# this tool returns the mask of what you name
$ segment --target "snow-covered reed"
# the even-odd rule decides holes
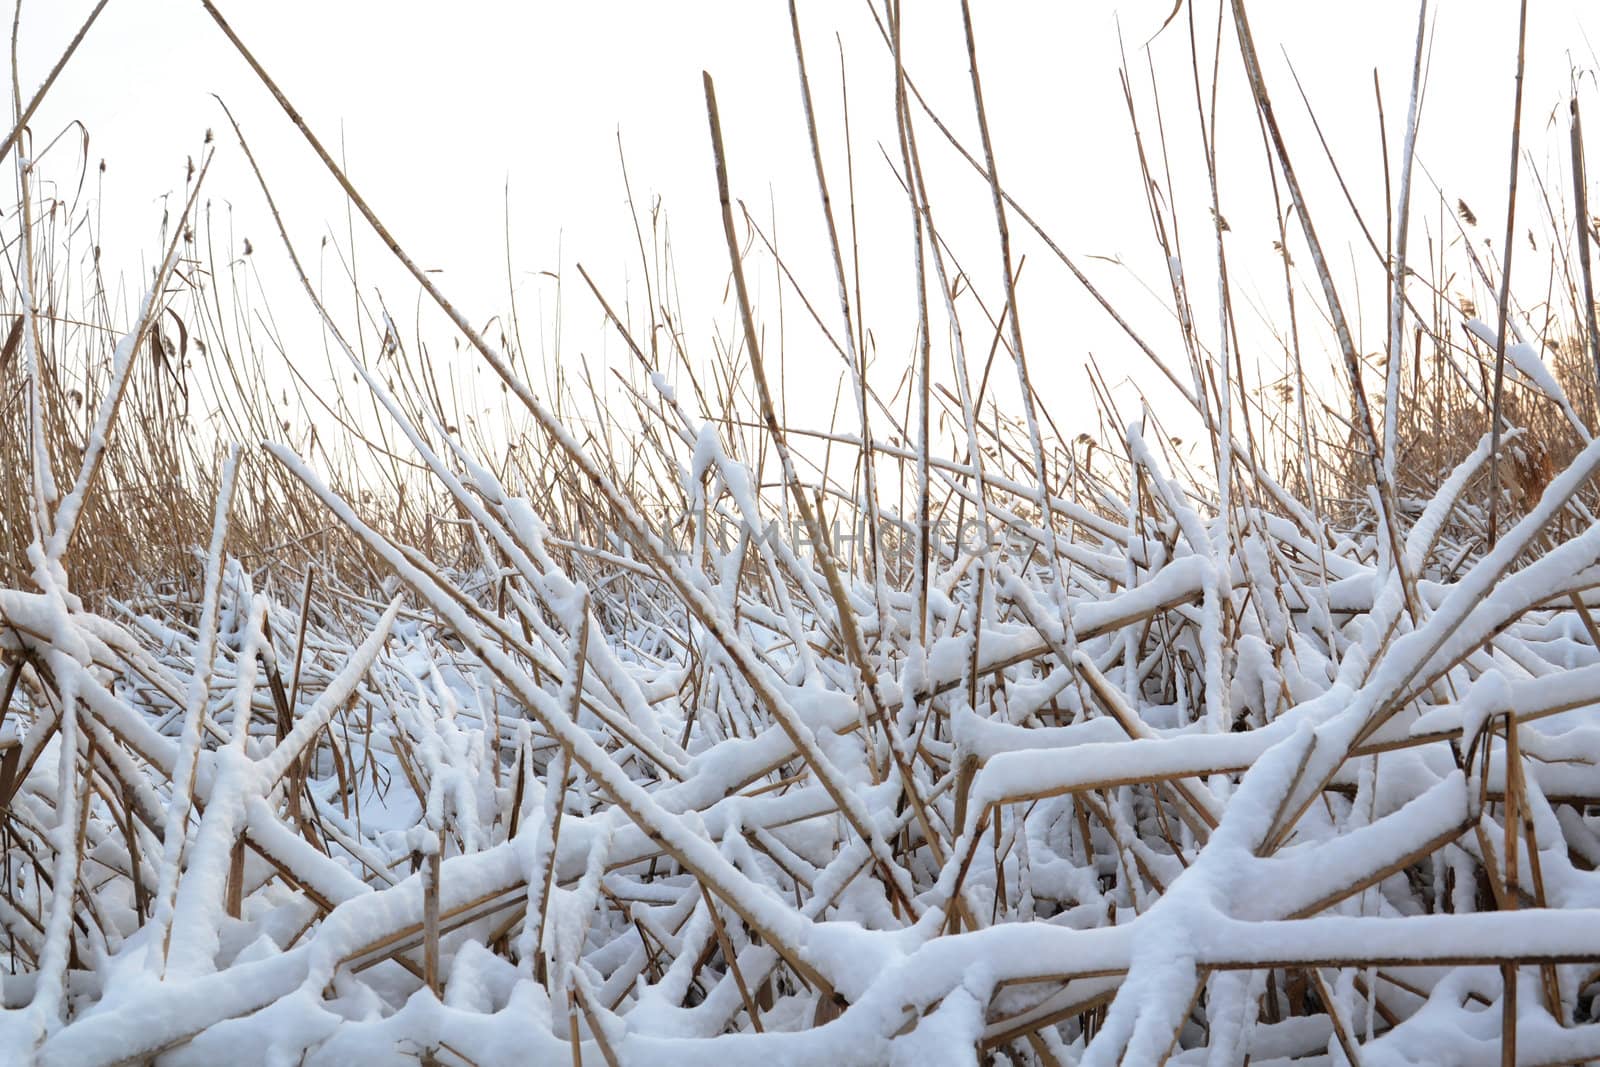
[[[1,1058],[14,1063],[860,1063],[1567,1063],[1600,1059],[1600,641],[1592,386],[1548,372],[1503,293],[1500,332],[1455,309],[1407,313],[1403,270],[1386,335],[1432,343],[1436,376],[1397,376],[1377,421],[1304,202],[1297,207],[1351,390],[1355,470],[1318,442],[1306,412],[1273,443],[1251,432],[1281,416],[1230,376],[1229,347],[1207,348],[1174,256],[1175,377],[1210,437],[1209,483],[1177,459],[1148,413],[1082,446],[1060,439],[1030,391],[1016,420],[978,406],[961,337],[993,334],[1028,380],[1008,230],[1029,218],[1007,198],[985,121],[970,159],[987,178],[1000,230],[1007,324],[964,324],[918,164],[915,135],[935,131],[900,62],[897,10],[883,23],[895,62],[922,292],[917,417],[902,426],[867,381],[837,227],[828,219],[856,428],[821,435],[781,420],[750,297],[713,84],[705,83],[750,409],[674,390],[663,358],[589,286],[640,366],[617,387],[633,421],[628,442],[575,433],[567,396],[549,398],[413,264],[310,129],[300,128],[351,200],[502,383],[528,433],[510,457],[455,427],[433,398],[374,370],[302,272],[304,299],[387,420],[382,454],[412,464],[397,500],[283,441],[248,400],[226,430],[260,446],[209,455],[139,418],[189,212],[178,220],[147,298],[93,383],[97,416],[64,418],[60,344],[30,287],[52,273],[21,166],[15,340],[0,355],[7,447],[8,587],[0,589]],[[1428,443],[1414,409],[1471,351],[1455,335],[1511,357],[1507,413],[1542,417],[1491,432],[1488,389],[1450,394],[1481,423],[1468,439]],[[173,563],[108,542],[118,492],[154,473],[175,497]],[[1242,3],[1230,10],[1261,114],[1271,114]],[[931,385],[930,338],[948,329],[956,361],[951,389]],[[862,457],[842,482],[814,461],[824,447]],[[297,113],[218,14],[217,23],[297,123]],[[939,402],[955,448],[942,456],[928,414]]]

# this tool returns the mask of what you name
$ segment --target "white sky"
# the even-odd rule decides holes
[[[616,303],[638,288],[639,262],[616,155],[619,130],[638,199],[660,195],[671,228],[691,337],[733,336],[700,78],[702,67],[716,77],[735,191],[763,218],[776,202],[781,247],[833,327],[837,318],[798,95],[786,4],[780,1],[461,3],[232,0],[223,11],[327,144],[343,143],[352,177],[393,231],[475,321],[506,310],[505,203],[524,319],[554,294],[544,270],[566,273],[565,352],[623,358],[571,266],[583,261]],[[107,260],[137,278],[156,253],[162,194],[181,186],[184,164],[209,126],[220,140],[207,195],[219,213],[230,202],[287,323],[302,302],[279,273],[282,254],[212,93],[228,101],[264,166],[305,254],[328,229],[347,242],[338,191],[196,2],[113,0],[34,123],[38,145],[77,118],[90,132],[89,163],[107,160],[102,212]],[[1009,188],[1177,365],[1183,359],[1172,319],[1122,269],[1094,257],[1121,257],[1154,290],[1165,292],[1117,79],[1119,18],[1147,137],[1155,124],[1142,44],[1167,16],[1170,0],[1064,3],[982,0],[974,4],[982,69],[1001,174]],[[1321,4],[1256,1],[1251,15],[1276,102],[1323,235],[1348,278],[1354,230],[1300,104],[1283,57],[1293,61],[1370,224],[1383,228],[1372,70],[1381,74],[1393,157],[1402,138],[1417,6],[1384,0]],[[809,0],[800,6],[836,205],[844,220],[844,174],[836,33],[847,57],[869,320],[880,345],[873,383],[888,393],[904,369],[912,340],[907,209],[878,145],[894,156],[890,62],[863,3]],[[1472,205],[1487,236],[1502,231],[1516,32],[1513,0],[1433,0],[1439,12],[1418,155],[1448,191]],[[1058,418],[1087,418],[1082,362],[1092,349],[1111,379],[1155,377],[1040,245],[1018,241],[1029,260],[1020,302],[1036,383]],[[1229,25],[1223,35],[1222,201],[1235,280],[1274,317],[1281,300],[1270,196],[1260,178],[1260,143]],[[1583,0],[1534,0],[1531,14],[1524,139],[1564,202],[1569,192],[1564,108],[1571,67],[1594,69],[1597,17]],[[1152,46],[1182,204],[1187,274],[1200,297],[1214,286],[1184,20],[1180,18]],[[1001,304],[988,195],[924,122],[919,133],[940,222],[991,307]],[[906,3],[908,68],[945,116],[976,149],[958,6],[953,0]],[[792,419],[825,428],[838,362],[785,297]],[[93,0],[27,0],[20,44],[25,95],[43,76]],[[414,290],[378,265],[380,248],[357,229],[364,276],[409,308]],[[1424,179],[1417,189],[1413,254],[1437,228],[1438,202]],[[1365,349],[1382,347],[1381,291],[1366,290]],[[46,169],[67,187],[76,178],[71,144],[54,148]],[[759,313],[776,332],[773,270],[762,260]],[[1526,174],[1519,214],[1537,228],[1537,186]],[[1582,90],[1600,131],[1600,103],[1590,74]],[[1215,1],[1196,7],[1203,37],[1214,27]],[[309,320],[288,339],[322,349]],[[1201,312],[1208,343],[1217,329]]]

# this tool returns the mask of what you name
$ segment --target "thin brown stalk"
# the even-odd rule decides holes
[[[1515,213],[1520,159],[1521,119],[1526,48],[1527,0],[1520,0],[1518,44],[1507,199],[1506,237],[1503,246],[1497,317],[1491,426],[1490,486],[1487,541],[1491,550],[1497,542],[1500,489],[1499,455],[1500,447],[1506,347],[1509,321],[1510,283],[1515,245]]]
[[[1578,97],[1575,91],[1570,102],[1571,129],[1570,134],[1574,192],[1574,212],[1576,223],[1576,240],[1581,270],[1583,311],[1591,363],[1596,376],[1597,389],[1600,389],[1600,325],[1597,320],[1592,270],[1586,164]]]

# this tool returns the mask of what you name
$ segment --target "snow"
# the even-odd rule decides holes
[[[71,488],[59,494],[36,402],[28,402],[28,589],[0,589],[0,779],[8,790],[0,888],[0,1061],[54,1064],[631,1063],[1340,1063],[1353,1040],[1364,1063],[1499,1062],[1511,1016],[1524,1060],[1565,1063],[1600,1057],[1593,1002],[1600,947],[1600,601],[1600,529],[1589,517],[1600,454],[1550,366],[1514,318],[1505,352],[1513,377],[1561,408],[1583,445],[1490,546],[1480,490],[1491,437],[1404,500],[1391,541],[1369,500],[1336,519],[1290,496],[1259,463],[1230,329],[1203,340],[1184,296],[1176,309],[1216,484],[1145,417],[1095,443],[1095,464],[1044,434],[1031,390],[1016,421],[973,408],[955,290],[944,291],[967,449],[949,460],[917,447],[876,393],[856,392],[861,435],[817,434],[827,448],[876,457],[853,484],[796,444],[773,464],[738,418],[739,375],[715,384],[730,410],[690,414],[671,362],[623,382],[642,430],[620,461],[523,379],[454,306],[439,301],[549,451],[532,475],[394,389],[305,284],[330,337],[459,542],[434,558],[387,527],[304,452],[279,443],[221,453],[210,535],[191,578],[91,608],[74,588],[72,539],[175,263],[171,249],[110,360]],[[230,526],[257,503],[259,463],[322,512],[366,575],[328,565],[303,613],[286,562],[248,549]],[[940,546],[922,586],[906,521],[876,480],[898,463],[944,512],[978,522],[983,542]],[[867,520],[878,539],[832,561],[786,528],[795,494],[816,491],[825,519]],[[1397,472],[1401,363],[1392,358],[1385,387],[1384,469]],[[1385,325],[1393,358],[1405,339],[1407,274],[1398,248]],[[19,273],[29,390],[40,389],[31,267]],[[1416,121],[1414,89],[1398,215],[1403,249]],[[1174,293],[1188,294],[1184,263],[1164,255]],[[1494,328],[1471,318],[1468,333],[1494,347]]]
[[[139,921],[129,885],[102,897],[114,922],[87,973],[67,953],[74,898],[44,899],[37,971],[0,1038],[46,1062],[97,1063],[164,1048],[171,1063],[206,1063],[243,1042],[240,1062],[336,1062],[374,1048],[451,1050],[478,1063],[568,1055],[574,1025],[585,1050],[666,1063],[824,1056],[839,1062],[968,1062],[1032,984],[1067,1002],[1091,987],[1116,994],[1093,1039],[1064,1022],[1044,1041],[1085,1063],[1161,1057],[1203,986],[1210,1058],[1305,1056],[1329,1045],[1327,1016],[1264,1017],[1267,972],[1323,967],[1368,1051],[1418,1049],[1451,1025],[1433,999],[1411,997],[1397,1027],[1371,1031],[1355,977],[1398,966],[1426,991],[1507,960],[1562,968],[1599,962],[1600,889],[1556,839],[1600,855],[1600,835],[1562,798],[1589,795],[1600,746],[1599,656],[1562,592],[1584,588],[1600,563],[1600,534],[1590,528],[1528,556],[1545,523],[1600,462],[1591,444],[1495,549],[1448,575],[1439,563],[1463,489],[1488,456],[1482,442],[1424,505],[1405,541],[1423,615],[1410,621],[1396,585],[1366,560],[1327,553],[1329,610],[1348,615],[1332,647],[1306,599],[1322,595],[1314,576],[1276,594],[1260,577],[1285,565],[1271,528],[1222,543],[1133,432],[1132,449],[1173,509],[1168,546],[1137,521],[1119,535],[1147,546],[1117,574],[1073,578],[1063,629],[1041,577],[996,558],[981,616],[972,584],[947,584],[919,655],[876,660],[888,724],[867,719],[852,675],[825,669],[830,618],[803,605],[753,611],[683,575],[716,684],[693,696],[694,665],[639,657],[611,626],[605,589],[565,574],[533,509],[482,468],[464,466],[474,517],[507,547],[519,585],[506,602],[535,621],[527,634],[495,628],[447,590],[454,579],[397,551],[285,448],[272,450],[401,580],[343,640],[321,631],[290,730],[278,741],[265,690],[295,616],[222,553],[233,464],[226,465],[199,620],[191,636],[153,618],[129,628],[49,593],[0,592],[10,648],[46,649],[66,710],[53,737],[35,726],[16,735],[37,757],[14,812],[49,822],[56,883],[129,860],[122,834],[90,797],[91,852],[76,850],[78,754],[92,734],[152,822],[139,832],[151,918]],[[1520,884],[1541,883],[1551,907],[1477,912],[1438,886],[1415,891],[1406,873],[1476,864],[1507,785],[1506,712],[1516,721],[1539,869],[1521,849]],[[1163,633],[1230,692],[1191,704],[1154,642]],[[330,762],[329,736],[352,758],[385,769],[388,795],[358,768],[358,815]],[[1583,1052],[1585,1038],[1530,1015],[1530,1047]],[[420,981],[436,898],[441,995]],[[704,447],[724,493],[743,493],[731,457]],[[142,697],[108,683],[130,663],[151,685]],[[302,768],[309,777],[298,802],[323,828],[298,823],[289,806]],[[858,588],[861,630],[900,642],[871,628],[873,595]],[[1483,778],[1454,756],[1488,747]],[[438,622],[401,622],[408,600]],[[759,1034],[746,1000],[765,988]],[[887,755],[890,728],[912,778]],[[373,733],[345,737],[370,708]],[[837,995],[842,1015],[811,1025]]]
[[[220,498],[200,620],[192,638],[157,620],[129,629],[48,593],[0,593],[10,646],[48,649],[67,712],[54,736],[18,731],[39,754],[15,812],[30,819],[57,793],[54,880],[76,883],[76,791],[78,739],[91,731],[154,824],[139,833],[153,917],[138,922],[128,889],[103,898],[116,917],[92,983],[67,958],[71,897],[45,902],[40,967],[2,1037],[47,1063],[98,1063],[165,1048],[168,1062],[337,1062],[375,1049],[436,1049],[489,1064],[569,1055],[571,1027],[586,1051],[662,1063],[826,1057],[832,1062],[970,1062],[1024,987],[1116,993],[1092,1041],[1062,1022],[1046,1041],[1084,1063],[1162,1056],[1203,985],[1212,1058],[1304,1056],[1329,1045],[1327,1016],[1264,1017],[1267,970],[1329,969],[1349,1019],[1370,1012],[1353,976],[1398,966],[1428,989],[1512,959],[1526,966],[1600,963],[1600,889],[1553,839],[1600,852],[1600,835],[1558,798],[1593,793],[1589,771],[1600,755],[1599,655],[1556,593],[1583,587],[1600,561],[1600,535],[1587,529],[1529,559],[1523,555],[1566,496],[1600,464],[1600,446],[1589,446],[1497,548],[1448,577],[1436,562],[1464,485],[1487,457],[1482,443],[1425,505],[1405,544],[1425,616],[1407,623],[1395,586],[1368,564],[1329,554],[1331,608],[1350,615],[1332,648],[1304,599],[1321,594],[1310,579],[1254,613],[1239,610],[1284,558],[1271,544],[1222,542],[1133,436],[1174,510],[1171,547],[1147,546],[1111,587],[1092,573],[1073,580],[1063,629],[1041,581],[997,558],[983,615],[972,614],[972,585],[949,584],[920,655],[875,663],[911,780],[903,779],[850,674],[823,671],[829,622],[801,605],[747,613],[684,576],[718,680],[695,704],[685,663],[637,657],[610,627],[603,593],[564,574],[533,511],[482,468],[465,467],[475,517],[515,552],[513,609],[539,616],[530,636],[494,629],[446,590],[452,579],[398,552],[286,449],[272,450],[402,581],[344,642],[322,632],[290,730],[278,741],[263,700],[293,614],[220,552],[228,501]],[[1477,863],[1475,824],[1499,810],[1451,754],[1486,744],[1489,796],[1506,789],[1505,712],[1516,718],[1547,909],[1444,913],[1402,875],[1431,851]],[[1229,682],[1227,703],[1161,699],[1153,634],[1175,632],[1191,661]],[[1432,999],[1412,998],[1400,1026],[1361,1035],[1367,1050],[1423,1048],[1449,1017]],[[329,734],[349,755],[387,770],[387,798],[367,779],[354,816],[327,755]],[[119,835],[91,799],[92,864],[128,861]],[[1530,1016],[1529,1047],[1582,1052],[1585,1038]],[[441,996],[419,979],[436,894]],[[298,824],[288,805],[302,767],[322,831]],[[106,684],[133,663],[154,698]],[[436,626],[400,622],[407,600],[427,608]],[[845,1005],[834,1022],[811,1024],[836,994]],[[368,706],[374,733],[344,738]],[[243,886],[233,887],[234,844],[244,847]],[[746,1003],[765,988],[760,1033]],[[705,472],[734,465],[708,445]],[[747,729],[701,721],[736,712]],[[1138,522],[1119,536],[1155,540]],[[1523,848],[1521,884],[1536,877]]]

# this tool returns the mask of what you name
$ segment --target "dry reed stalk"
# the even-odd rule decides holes
[[[1578,255],[1581,269],[1583,314],[1590,356],[1598,388],[1600,388],[1600,327],[1597,323],[1593,280],[1590,238],[1586,158],[1582,135],[1581,114],[1578,98],[1575,93],[1570,100],[1570,144],[1574,189],[1573,214],[1576,222]]]
[[[1501,429],[1505,368],[1506,333],[1509,326],[1510,280],[1515,241],[1515,216],[1520,157],[1522,99],[1526,49],[1527,3],[1523,0],[1519,7],[1518,47],[1513,110],[1507,201],[1506,242],[1503,246],[1497,317],[1491,421],[1490,493],[1488,507],[1488,543],[1491,550],[1497,541],[1500,487],[1498,457]]]
[[[828,535],[801,486],[769,392],[734,228],[722,135],[711,76],[706,72],[704,82],[723,228],[761,409],[779,458],[785,484],[789,487],[821,565],[836,611],[841,640],[861,678],[863,695],[872,703],[870,720],[881,726],[900,771],[900,783],[922,824],[927,841],[937,849],[938,838],[929,821],[909,762],[902,750],[902,743],[879,701],[877,675],[867,655]],[[849,802],[833,774],[820,766],[820,752],[810,759],[817,774],[863,839],[871,844],[888,886],[909,913],[915,914],[905,877],[880,837],[863,820],[857,805]],[[803,753],[808,747],[795,731],[790,734]],[[779,715],[779,721],[789,729],[787,716]]]
[[[423,876],[421,887],[423,902],[423,975],[425,985],[436,998],[442,995],[439,954],[441,854],[444,846],[443,831],[441,827],[438,844],[429,851],[423,866]]]

